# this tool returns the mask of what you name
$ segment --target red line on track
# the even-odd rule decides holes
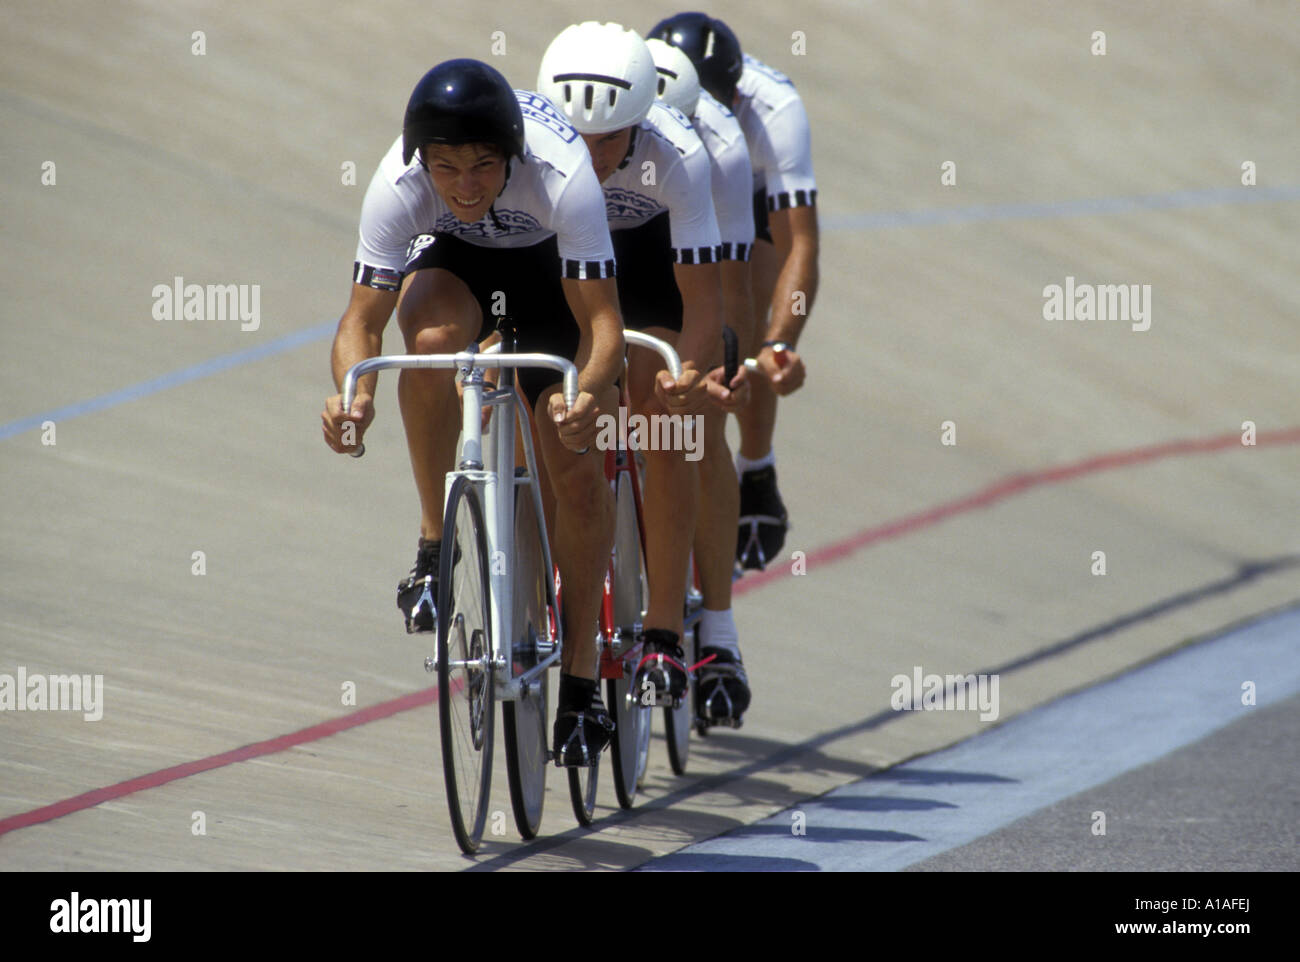
[[[402,696],[295,732],[245,746],[223,753],[154,772],[0,820],[0,835],[47,821],[143,790],[160,786],[175,780],[265,755],[275,753],[436,701],[437,689],[431,688]]]
[[[1100,455],[1069,464],[1011,476],[970,495],[863,531],[808,553],[807,566],[837,562],[874,543],[887,540],[936,524],[950,517],[990,505],[1033,488],[1074,479],[1089,474],[1182,455],[1208,453],[1242,446],[1239,433],[1209,439],[1180,441]],[[437,691],[432,688],[396,698],[302,730],[205,758],[157,771],[0,820],[0,835],[47,821],[185,777],[283,750],[433,702]],[[742,579],[733,588],[733,595],[743,595],[792,574],[784,565]],[[1260,447],[1300,443],[1300,426],[1257,436],[1256,445]]]
[[[805,559],[805,567],[836,562],[876,542],[888,540],[937,523],[949,517],[984,507],[1039,486],[1071,480],[1088,474],[1181,455],[1205,453],[1242,446],[1240,433],[1208,439],[1180,441],[1100,455],[1070,464],[1011,476],[965,497],[857,533],[847,538],[808,553]],[[792,574],[785,564],[754,574],[748,574],[733,586],[732,596],[740,596]],[[1256,447],[1300,443],[1300,427],[1256,436]]]

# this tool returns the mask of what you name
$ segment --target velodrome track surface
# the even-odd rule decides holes
[[[743,730],[694,742],[688,777],[672,777],[658,737],[641,808],[620,816],[607,778],[595,831],[576,830],[560,774],[550,777],[543,845],[523,846],[512,830],[502,757],[492,799],[510,827],[474,863],[460,856],[448,828],[424,646],[402,632],[392,589],[410,565],[417,516],[392,378],[383,378],[364,461],[332,455],[318,436],[333,322],[345,305],[361,195],[421,72],[452,55],[490,59],[518,86],[531,86],[546,42],[567,23],[597,15],[645,29],[671,8],[543,2],[525,5],[80,3],[9,2],[0,48],[0,209],[4,210],[0,369],[8,401],[0,425],[0,673],[103,674],[103,719],[66,712],[0,712],[0,869],[623,869],[764,817],[990,727],[973,712],[927,711],[863,725],[888,708],[895,674],[1001,671],[999,722],[1132,668],[1217,629],[1300,600],[1300,409],[1295,377],[1300,358],[1300,142],[1291,112],[1299,97],[1300,27],[1286,4],[716,3],[750,52],[794,77],[811,115],[822,227],[821,288],[803,344],[810,382],[780,409],[778,468],[806,575],[784,564],[742,582],[736,610],[756,701]],[[1078,283],[1151,285],[1151,323],[1044,320],[1044,286]],[[153,287],[185,283],[260,285],[260,322],[154,320]],[[1255,423],[1258,444],[1242,445],[1243,421]],[[955,163],[956,185],[940,184],[943,162]],[[943,421],[955,423],[956,445],[941,444]],[[1093,552],[1105,551],[1107,574],[1093,575]]]

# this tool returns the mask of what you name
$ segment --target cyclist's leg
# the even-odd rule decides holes
[[[613,542],[614,511],[612,495],[603,471],[603,453],[594,449],[580,456],[562,445],[554,425],[546,415],[550,396],[559,390],[558,385],[544,390],[534,406],[545,469],[555,498],[556,522],[552,537],[563,590],[564,647],[562,669],[566,673],[595,681],[597,674],[595,631],[603,590],[603,583]],[[597,402],[602,411],[617,410],[617,394],[612,388]]]
[[[746,568],[760,568],[777,555],[784,545],[787,514],[776,483],[773,443],[778,397],[763,377],[751,378],[751,400],[737,415],[741,444],[737,463],[741,496],[741,517],[745,519],[738,528],[737,557]],[[759,211],[763,211],[762,228],[752,248],[751,267],[754,319],[746,356],[756,356],[766,335],[771,298],[781,269],[777,252],[766,229],[766,205],[755,198],[756,227],[760,224]]]
[[[684,449],[660,449],[660,443],[650,444],[650,437],[643,439],[646,475],[642,493],[646,532],[646,562],[650,596],[645,625],[647,629],[661,629],[682,635],[682,620],[686,586],[685,578],[698,504],[698,473],[696,463],[686,459]],[[656,443],[679,437],[676,431],[656,430],[655,426],[667,412],[654,393],[654,378],[663,365],[658,355],[642,350],[633,350],[629,362],[629,392],[632,410],[628,415],[639,414],[646,418],[647,434],[654,433]],[[679,334],[662,326],[643,327],[644,332],[675,345]]]
[[[756,201],[755,212],[757,218],[762,207],[764,224],[751,249],[751,276],[754,317],[749,343],[741,342],[740,347],[745,357],[757,356],[767,328],[771,300],[781,268],[776,250],[766,229],[765,217],[766,207],[765,201]],[[764,378],[752,378],[751,383],[751,400],[738,415],[741,442],[740,452],[743,457],[753,461],[763,458],[771,451],[775,424],[776,395]]]
[[[421,537],[431,541],[441,540],[445,474],[453,468],[460,418],[460,410],[452,370],[403,370],[399,376],[398,393],[413,471],[421,505]],[[483,321],[482,311],[468,285],[453,272],[457,265],[423,267],[424,258],[416,262],[417,269],[407,276],[396,311],[407,351],[414,354],[454,353],[463,349],[478,337]],[[453,246],[441,237],[428,251]]]
[[[699,509],[693,542],[695,560],[706,610],[722,611],[731,608],[731,591],[734,562],[735,533],[739,512],[739,493],[736,474],[725,432],[726,413],[711,403],[704,412],[705,431],[701,459],[698,464]],[[717,357],[711,360],[710,368],[721,364],[721,347]]]
[[[642,490],[646,543],[646,568],[650,594],[645,624],[646,651],[634,682],[638,691],[649,681],[659,693],[680,698],[687,685],[684,654],[681,649],[687,565],[697,506],[697,472],[695,462],[687,461],[683,450],[661,450],[666,432],[654,430],[658,419],[668,414],[654,393],[655,374],[663,367],[662,359],[652,352],[636,348],[629,352],[629,428],[634,415],[644,416],[647,436],[640,441],[647,474]],[[676,345],[683,322],[683,303],[675,279],[668,216],[666,212],[635,228],[615,230],[611,234],[619,267],[618,281],[620,302],[626,327],[655,336]],[[677,438],[685,442],[685,422]]]
[[[606,746],[613,724],[598,696],[596,625],[613,539],[614,501],[604,474],[603,453],[594,449],[580,456],[563,446],[548,413],[549,398],[559,390],[560,375],[541,369],[523,369],[517,382],[534,414],[541,465],[547,484],[546,500],[552,501],[548,522],[553,558],[561,573],[564,650],[557,696],[554,744],[561,765],[587,764]],[[565,298],[559,276],[557,247],[554,238],[532,248],[521,249],[511,256],[506,308],[515,324],[518,351],[555,354],[577,361],[581,335]],[[611,388],[595,400],[599,410],[617,414],[617,391]]]
[[[711,405],[706,412],[704,454],[700,464],[700,510],[694,537],[695,562],[699,575],[704,609],[697,629],[701,659],[708,659],[698,670],[696,704],[707,724],[723,720],[737,724],[751,699],[739,649],[739,640],[732,611],[732,577],[735,559],[735,535],[739,517],[740,493],[725,434],[725,413]]]
[[[408,631],[434,631],[438,571],[443,522],[444,477],[453,468],[459,421],[459,409],[452,371],[403,370],[399,376],[398,393],[411,463],[421,507],[420,534],[416,561],[406,579],[399,583],[397,603],[404,616]],[[445,258],[438,260],[418,258],[405,281],[397,309],[398,319],[408,353],[455,353],[479,336],[483,311],[463,279],[451,271],[458,269],[454,259]],[[434,243],[440,252],[451,244]]]
[[[542,392],[534,406],[545,469],[555,498],[554,559],[560,573],[562,588],[563,652],[553,742],[558,765],[589,765],[606,747],[615,726],[600,698],[597,660],[596,627],[614,535],[614,501],[603,469],[604,453],[593,449],[579,456],[561,444],[555,425],[547,416],[549,400],[560,388],[554,385]],[[602,412],[617,410],[617,391],[611,386],[597,402]]]

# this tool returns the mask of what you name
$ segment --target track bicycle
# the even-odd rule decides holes
[[[440,559],[436,654],[425,659],[426,671],[437,671],[443,770],[453,832],[462,851],[473,855],[480,846],[487,817],[494,746],[494,702],[501,702],[511,802],[517,829],[525,840],[535,837],[540,827],[548,760],[548,669],[561,663],[562,643],[558,575],[551,559],[528,408],[513,386],[513,369],[529,366],[561,371],[566,407],[577,398],[577,368],[555,355],[502,353],[497,345],[483,352],[476,349],[451,354],[379,356],[355,364],[346,374],[342,390],[343,410],[350,409],[359,377],[383,369],[455,369],[463,387],[462,428],[456,469],[447,474],[443,547]],[[603,661],[633,656],[646,598],[639,492],[626,469],[628,451],[619,449],[606,452],[607,474],[615,490],[618,524],[602,606]],[[617,724],[634,736],[616,747],[619,792],[632,791],[644,774],[649,737],[648,712],[633,711],[623,689],[630,683],[610,671],[607,676]],[[589,825],[594,809],[599,756],[588,766],[568,769],[571,800],[578,819]],[[681,375],[680,363],[670,344],[629,331],[626,340],[660,350],[675,378]],[[484,375],[489,368],[502,369],[501,387],[489,390]],[[480,413],[484,406],[492,408],[485,431]],[[516,435],[525,461],[516,468]]]
[[[569,360],[549,354],[480,352],[474,348],[453,354],[379,356],[360,362],[347,371],[342,388],[343,409],[349,411],[358,377],[383,369],[455,369],[463,387],[462,426],[456,469],[447,474],[443,545],[440,561],[435,655],[425,659],[426,670],[437,673],[443,769],[452,827],[459,847],[469,855],[478,850],[487,818],[494,746],[494,703],[501,702],[512,810],[521,836],[529,840],[538,833],[543,807],[548,750],[548,670],[561,662],[563,638],[527,405],[513,387],[513,369],[538,366],[561,372],[566,407],[577,401],[577,369]],[[485,384],[485,370],[502,369],[500,388]],[[515,468],[517,427],[525,463]],[[491,407],[487,429],[483,430],[481,410]]]

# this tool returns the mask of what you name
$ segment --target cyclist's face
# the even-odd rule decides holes
[[[614,132],[602,134],[582,134],[583,138],[587,145],[599,181],[603,183],[618,167],[626,155],[630,141],[632,127],[628,127]]]
[[[443,200],[459,220],[468,223],[476,222],[484,216],[505,185],[506,173],[506,158],[498,148],[488,144],[446,145],[429,144],[424,147],[423,155],[436,189]]]

